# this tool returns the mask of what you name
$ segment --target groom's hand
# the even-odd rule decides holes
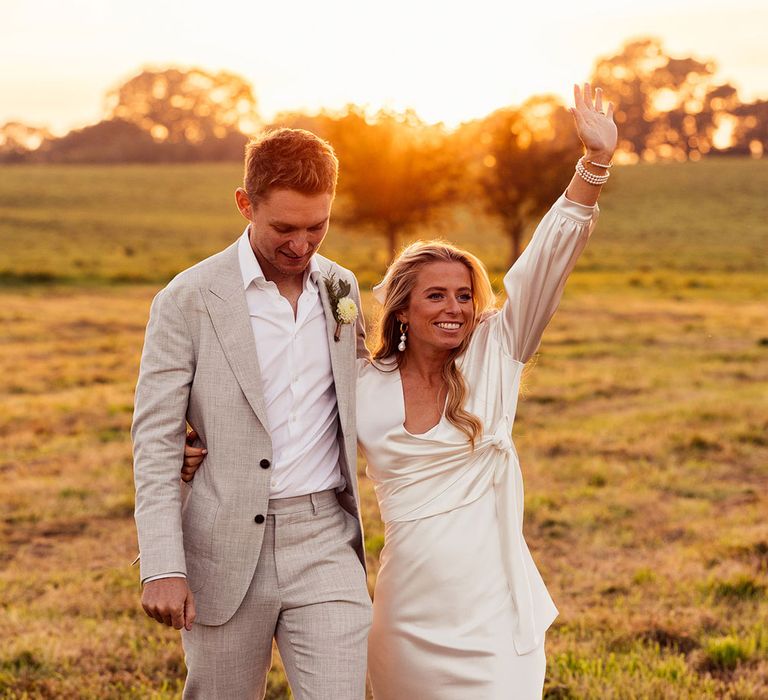
[[[161,623],[179,630],[183,627],[190,631],[196,615],[193,595],[185,578],[175,577],[154,580],[144,586],[141,600],[142,606],[147,615]]]

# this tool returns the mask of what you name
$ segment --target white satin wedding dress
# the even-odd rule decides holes
[[[465,407],[482,420],[484,432],[471,452],[465,435],[444,418],[425,434],[410,434],[404,427],[404,404],[400,374],[391,364],[359,361],[357,412],[358,440],[366,458],[385,526],[385,540],[374,597],[374,615],[369,641],[369,672],[375,700],[525,700],[541,698],[545,672],[544,637],[557,612],[523,538],[523,480],[511,435],[524,362],[537,350],[542,333],[557,307],[567,277],[586,244],[598,214],[598,208],[576,204],[561,196],[541,221],[528,248],[503,279],[508,299],[501,311],[480,323],[458,364],[470,389]]]

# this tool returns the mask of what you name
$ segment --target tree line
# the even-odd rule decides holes
[[[510,240],[510,259],[519,256],[525,226],[557,196],[581,150],[573,130],[571,116],[561,102],[552,96],[535,96],[519,106],[505,107],[450,131],[441,124],[426,124],[412,110],[400,114],[385,109],[374,114],[352,104],[339,112],[281,113],[268,125],[260,119],[254,90],[242,77],[226,72],[213,74],[200,69],[144,70],[106,95],[104,120],[58,138],[18,123],[0,128],[0,162],[81,163],[179,162],[240,160],[248,135],[268,126],[305,127],[332,142],[343,165],[338,194],[346,201],[340,211],[351,224],[371,226],[385,237],[389,250],[395,251],[400,235],[437,217],[458,201],[478,203],[501,220]],[[615,104],[621,139],[617,159],[627,163],[658,160],[695,160],[715,154],[747,154],[760,157],[768,147],[768,101],[742,103],[733,85],[716,82],[714,63],[669,56],[655,38],[629,41],[616,55],[597,60],[592,78]]]

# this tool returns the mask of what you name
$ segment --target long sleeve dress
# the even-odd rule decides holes
[[[358,361],[357,438],[367,460],[367,473],[373,482],[386,532],[375,591],[373,624],[369,638],[369,672],[376,700],[488,700],[540,698],[545,677],[544,634],[558,613],[523,538],[523,477],[511,437],[524,362],[537,350],[542,333],[557,307],[567,278],[592,231],[599,209],[571,202],[563,194],[543,218],[526,250],[503,279],[508,299],[501,310],[478,324],[464,354],[457,359],[469,390],[464,407],[482,420],[483,433],[471,451],[467,438],[443,416],[436,426],[422,434],[410,434],[404,427],[405,413],[401,378],[393,363]]]

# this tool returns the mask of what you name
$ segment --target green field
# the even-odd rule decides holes
[[[768,161],[712,160],[697,163],[620,168],[602,196],[602,218],[526,379],[514,434],[526,480],[526,538],[561,613],[548,636],[547,699],[768,699],[768,216]],[[134,386],[149,303],[157,288],[176,272],[234,240],[244,226],[232,202],[241,171],[235,164],[143,167],[7,167],[0,170],[0,439],[0,698],[179,698],[184,672],[179,636],[145,617],[139,606],[138,570],[129,566],[136,552],[129,432]],[[420,236],[444,235],[480,254],[498,283],[504,270],[507,245],[497,226],[465,204]],[[388,256],[375,232],[332,227],[324,252],[358,271],[364,287],[379,279]],[[361,476],[372,583],[383,538],[372,488]],[[289,698],[279,666],[271,676],[268,698]],[[368,318],[375,313],[366,294]]]
[[[159,283],[230,243],[246,225],[234,206],[234,190],[241,182],[241,168],[235,164],[159,166],[24,166],[0,168],[0,281],[8,284],[40,281],[95,284],[133,282]],[[696,283],[701,276],[767,272],[768,164],[765,160],[720,159],[696,163],[638,166],[619,169],[604,193],[599,237],[587,249],[578,271],[636,277],[635,285],[662,284],[654,274],[673,270]],[[493,273],[502,275],[508,259],[508,245],[496,222],[477,212],[471,202],[450,211],[430,228],[413,233],[423,237],[444,236],[481,255]],[[359,231],[333,224],[323,252],[346,262],[364,280],[377,281],[390,256],[373,230]],[[343,199],[337,203],[337,211],[343,210]]]

